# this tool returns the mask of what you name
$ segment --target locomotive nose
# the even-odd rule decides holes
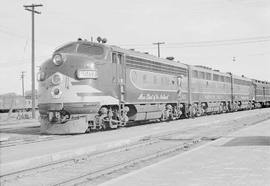
[[[62,74],[58,73],[56,73],[52,76],[51,81],[53,85],[59,85],[62,81],[63,77]]]
[[[98,77],[98,71],[97,71],[95,63],[91,62],[89,63],[88,63],[83,67],[79,67],[76,71],[76,75],[79,80],[90,79],[97,79]]]

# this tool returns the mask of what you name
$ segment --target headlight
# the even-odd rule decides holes
[[[53,63],[58,66],[62,65],[65,61],[65,57],[63,55],[59,54],[55,54],[53,57]]]
[[[40,81],[44,81],[45,79],[45,72],[44,72],[41,71],[37,73],[37,80]]]
[[[61,92],[60,87],[53,87],[51,91],[51,94],[53,98],[60,98],[62,94],[62,90]]]
[[[51,80],[54,85],[59,85],[62,81],[62,75],[58,73],[57,73],[53,75]]]

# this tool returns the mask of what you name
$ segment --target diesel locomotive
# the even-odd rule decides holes
[[[263,107],[270,106],[270,83],[235,75],[231,73],[223,73],[204,66],[194,66],[185,64],[168,59],[163,59],[149,54],[131,50],[127,50],[116,46],[108,45],[104,42],[92,42],[85,40],[79,40],[63,45],[54,51],[51,58],[42,64],[38,73],[38,106],[40,114],[41,132],[53,134],[83,133],[97,130],[112,129],[132,124],[138,121],[155,120],[163,121],[203,115],[209,113],[218,113]]]

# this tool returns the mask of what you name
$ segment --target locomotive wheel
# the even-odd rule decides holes
[[[125,127],[127,124],[127,122],[125,121],[121,121],[120,124],[121,127]]]
[[[105,130],[116,129],[117,127],[117,125],[115,125],[114,126],[113,121],[109,120],[103,120],[102,123],[102,129]]]
[[[165,115],[164,114],[164,110],[161,115],[160,120],[161,122],[166,121]]]
[[[163,121],[168,121],[173,120],[173,118],[170,114],[167,118],[164,113],[163,115],[162,113],[160,120],[160,121],[165,122]]]
[[[101,130],[108,130],[108,128],[109,130],[108,125],[106,121],[102,121],[101,128]]]

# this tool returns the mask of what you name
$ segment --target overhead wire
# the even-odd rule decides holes
[[[193,48],[199,47],[197,48],[204,47],[213,47],[224,46],[239,45],[246,44],[261,43],[265,43],[270,41],[270,36],[259,36],[255,37],[237,38],[232,39],[214,40],[199,41],[181,42],[165,42],[167,43],[161,47],[164,48],[182,48],[195,47]],[[26,50],[28,43],[29,38],[25,36],[20,35],[13,32],[7,31],[4,27],[0,25],[0,32],[1,32],[8,35],[22,38],[26,39],[26,41],[24,47],[24,52],[25,54]],[[141,49],[152,49],[157,48],[151,44],[153,43],[150,44],[119,44],[119,46],[126,47],[136,48]],[[260,55],[268,55],[265,53],[260,53]],[[21,62],[18,64],[24,64],[27,62]],[[10,63],[1,63],[2,65],[5,64],[9,64],[10,66]],[[27,61],[25,60],[19,60],[22,61]]]
[[[199,41],[189,42],[166,42],[166,45],[161,46],[164,48],[176,48],[195,47],[207,47],[218,46],[237,45],[241,44],[260,43],[269,42],[270,40],[270,36],[261,36],[259,37],[241,38],[236,39],[218,40]],[[120,46],[132,47],[141,48],[150,47],[148,48],[153,48],[155,47],[150,44],[120,44]]]

